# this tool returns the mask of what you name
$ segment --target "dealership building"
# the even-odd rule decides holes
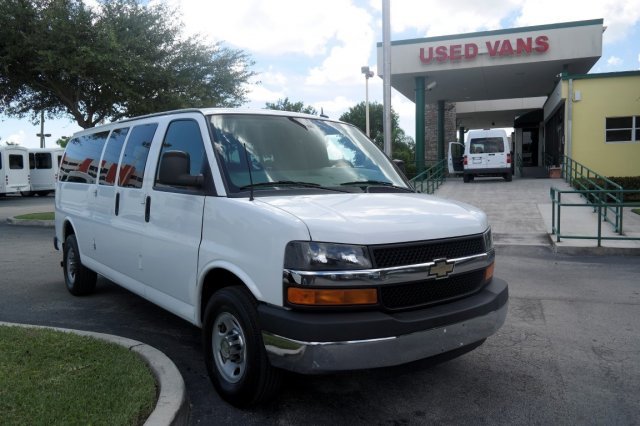
[[[391,86],[415,103],[416,127],[416,162],[419,170],[436,161],[445,158],[448,142],[463,139],[466,130],[484,128],[513,128],[512,151],[523,175],[560,165],[565,155],[602,175],[609,176],[640,176],[640,71],[599,74],[587,74],[602,55],[603,19],[589,20],[428,38],[392,41],[391,46]],[[378,71],[383,71],[382,44],[378,44]]]

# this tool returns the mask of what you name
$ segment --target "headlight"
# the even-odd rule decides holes
[[[485,250],[488,251],[492,249],[493,247],[493,243],[491,230],[490,226],[484,233],[483,235],[484,239]]]
[[[288,243],[285,252],[285,260],[284,265],[285,269],[315,271],[330,271],[349,270],[368,269],[372,267],[367,248],[365,246],[325,243],[301,241],[295,241]]]

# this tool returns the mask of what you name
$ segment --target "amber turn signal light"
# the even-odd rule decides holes
[[[369,288],[359,289],[307,289],[292,287],[287,290],[287,298],[289,303],[298,305],[315,306],[329,306],[352,305],[369,305],[377,303],[377,293],[376,289]]]
[[[491,280],[493,276],[494,272],[494,263],[492,262],[485,270],[484,277],[484,281],[486,282]]]

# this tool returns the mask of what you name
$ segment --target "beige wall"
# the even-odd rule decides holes
[[[628,116],[640,116],[640,74],[638,75],[577,79],[573,80],[573,97],[572,152],[566,153],[576,161],[605,176],[640,176],[640,142],[625,142],[605,143],[605,117]],[[563,94],[568,95],[568,82],[566,79],[563,83]],[[565,119],[568,119],[569,100],[567,98]],[[575,100],[578,92],[582,100]],[[567,143],[564,149],[568,149]]]

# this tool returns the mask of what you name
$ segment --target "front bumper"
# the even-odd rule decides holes
[[[508,307],[508,288],[506,282],[496,278],[479,293],[457,301],[413,311],[394,313],[372,312],[356,312],[312,313],[289,311],[265,305],[260,306],[258,311],[263,328],[263,340],[271,364],[276,367],[305,374],[364,369],[398,365],[452,351],[485,339],[495,333],[505,321]]]

